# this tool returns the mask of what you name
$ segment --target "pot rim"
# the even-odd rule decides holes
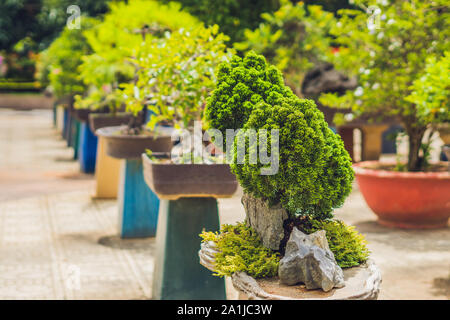
[[[96,130],[95,134],[106,138],[119,139],[151,139],[149,138],[155,139],[165,137],[171,137],[173,129],[172,127],[158,127],[157,131],[151,131],[144,128],[144,130],[152,134],[150,135],[146,135],[138,134],[140,135],[117,134],[120,130],[127,127],[125,124],[121,126],[116,126],[104,127]],[[158,133],[155,136],[154,133],[156,132]]]
[[[142,153],[142,159],[143,157],[144,161],[148,161],[152,166],[190,166],[190,167],[195,166],[206,166],[210,167],[219,166],[229,166],[229,164],[227,163],[213,163],[209,164],[205,163],[156,163],[152,161],[149,157],[147,153]],[[158,156],[158,154],[166,154],[164,153],[160,153],[156,152],[152,154],[154,154]],[[166,158],[169,159],[171,158]]]
[[[381,163],[377,160],[373,161],[364,161],[353,164],[353,168],[356,175],[363,176],[370,176],[380,178],[384,178],[388,179],[395,178],[401,178],[408,179],[412,178],[417,179],[439,179],[450,180],[450,174],[448,171],[438,172],[397,172],[380,169],[374,169],[369,167]],[[395,164],[395,162],[389,161],[388,163],[386,160],[385,164]],[[440,163],[446,163],[444,162],[437,162]]]

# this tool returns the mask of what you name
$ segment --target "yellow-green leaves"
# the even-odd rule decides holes
[[[244,223],[239,223],[236,225],[223,225],[220,233],[206,232],[205,231],[200,234],[203,242],[211,241],[215,242],[220,252],[215,257],[215,275],[220,276],[230,276],[234,273],[240,271],[245,272],[251,276],[256,278],[273,277],[277,275],[279,262],[279,255],[269,249],[264,247],[259,237],[255,231]]]
[[[218,32],[218,26],[207,28],[202,27],[192,28],[185,28],[172,32],[166,32],[162,39],[150,39],[142,42],[132,63],[137,67],[136,82],[122,86],[127,97],[126,102],[129,109],[134,110],[141,108],[145,103],[154,114],[148,126],[152,127],[157,123],[163,121],[170,123],[177,127],[187,128],[196,120],[201,120],[208,95],[213,89],[216,81],[214,72],[216,67],[231,56],[231,52],[225,47],[226,36]],[[134,94],[139,91],[139,95]]]

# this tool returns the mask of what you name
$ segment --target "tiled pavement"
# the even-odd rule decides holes
[[[78,164],[71,160],[72,152],[52,127],[50,111],[20,112],[0,109],[0,299],[147,299],[151,297],[151,282],[153,263],[154,239],[134,240],[120,240],[117,236],[117,206],[115,201],[92,200],[93,182],[93,176],[79,174]],[[344,206],[336,211],[336,216],[354,225],[367,236],[373,258],[383,272],[383,282],[380,299],[450,299],[450,230],[412,231],[389,229],[377,225],[375,217],[367,207],[356,187]],[[230,223],[243,219],[244,215],[238,193],[235,197],[219,201],[222,223]],[[229,298],[237,297],[234,290],[228,285]]]

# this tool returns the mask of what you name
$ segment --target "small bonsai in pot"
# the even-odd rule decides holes
[[[117,102],[123,98],[123,102],[130,101],[134,97],[124,96],[123,87],[127,88],[127,84],[134,87],[138,76],[134,61],[143,47],[162,37],[166,31],[177,30],[181,28],[190,28],[201,24],[196,18],[187,13],[182,11],[179,4],[172,3],[167,5],[152,1],[135,0],[129,3],[119,2],[111,3],[109,11],[100,25],[85,34],[94,50],[92,54],[84,58],[81,67],[81,76],[84,82],[97,88],[111,86],[112,92],[102,96],[107,103],[109,95]],[[147,105],[144,100],[135,103],[132,108],[126,107],[126,112],[130,112],[132,116],[126,126],[119,126],[103,127],[97,132],[106,138],[107,153],[113,157],[133,159],[141,157],[141,153],[147,148],[154,151],[167,152],[171,149],[170,133],[165,130],[160,130],[159,134],[142,126],[148,119]],[[98,104],[103,102],[97,100]]]
[[[208,28],[200,27],[190,30],[181,30],[166,34],[164,38],[154,40],[141,47],[138,57],[133,61],[137,67],[137,82],[124,85],[124,93],[128,96],[127,103],[129,110],[138,111],[141,104],[146,104],[151,115],[147,126],[151,131],[160,128],[161,124],[174,127],[173,138],[181,140],[163,160],[153,152],[142,155],[144,166],[144,176],[149,187],[162,199],[174,199],[191,196],[202,197],[229,197],[236,191],[237,183],[228,166],[211,158],[204,145],[208,143],[202,130],[201,122],[208,94],[213,90],[216,81],[214,71],[219,63],[228,59],[230,55],[225,45],[226,36],[218,32],[218,26]]]
[[[244,295],[272,299],[300,298],[292,294],[292,285],[303,292],[303,297],[313,297],[318,292],[310,293],[298,284],[305,283],[307,289],[320,288],[334,296],[334,288],[347,287],[335,297],[346,298],[357,297],[374,298],[378,295],[379,273],[370,261],[370,267],[361,269],[365,277],[376,279],[369,288],[345,280],[341,267],[356,267],[368,261],[368,253],[363,237],[340,221],[333,219],[333,209],[341,206],[349,193],[354,175],[350,158],[339,136],[331,131],[313,101],[299,98],[284,83],[281,72],[275,67],[268,64],[263,56],[250,52],[243,59],[236,57],[219,67],[217,85],[209,100],[205,114],[209,125],[224,132],[241,129],[231,141],[227,138],[226,148],[232,159],[231,168],[244,190],[242,201],[246,212],[246,222],[233,226],[224,226],[220,234],[204,232],[202,236],[204,240],[200,253],[201,263],[215,271],[217,275],[232,275],[234,285]],[[278,130],[278,145],[274,143],[275,136],[265,137],[270,141],[271,149],[268,157],[276,157],[278,164],[276,170],[268,172],[261,153],[258,161],[252,161],[251,154],[255,147],[250,140],[240,137],[246,130],[253,130],[261,132],[255,142],[261,150],[265,135],[272,130]],[[306,262],[307,257],[316,254],[300,254],[310,251],[317,243],[329,258],[329,270],[334,270],[325,281],[312,275],[320,274],[321,263]],[[238,158],[239,144],[244,144],[249,151],[241,163]],[[268,294],[263,287],[273,293]]]
[[[351,108],[353,117],[357,118],[361,116],[377,118],[395,117],[401,122],[408,137],[409,148],[406,162],[383,164],[379,162],[364,162],[355,165],[355,171],[360,188],[370,208],[378,215],[380,223],[389,226],[408,228],[430,228],[447,226],[450,210],[447,199],[450,192],[450,177],[443,163],[430,164],[428,159],[431,139],[436,128],[449,121],[449,105],[448,52],[450,48],[448,38],[450,36],[449,13],[444,1],[429,1],[407,2],[398,0],[383,4],[373,1],[354,1],[365,8],[375,4],[380,6],[383,18],[378,21],[379,25],[372,25],[368,31],[366,10],[340,10],[341,17],[339,22],[331,32],[341,47],[338,54],[331,57],[337,68],[358,77],[359,87],[353,91],[348,91],[342,96],[326,94],[319,100],[325,105],[338,108]]]

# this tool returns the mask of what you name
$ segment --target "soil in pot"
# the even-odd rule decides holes
[[[368,205],[377,216],[380,224],[391,227],[417,229],[447,227],[450,214],[450,175],[447,171],[447,163],[435,164],[429,168],[430,172],[401,172],[391,171],[395,164],[381,164],[377,161],[355,163],[354,168],[359,187]]]

